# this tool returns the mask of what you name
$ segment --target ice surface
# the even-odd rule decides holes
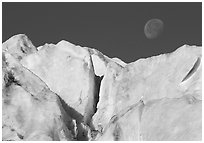
[[[36,48],[25,34],[20,34],[12,37],[2,44],[2,50],[2,140],[67,140],[130,141],[144,140],[149,141],[170,140],[174,141],[201,140],[202,138],[202,73],[202,62],[201,47],[184,45],[173,52],[143,59],[130,63],[126,63],[118,58],[109,58],[98,50],[85,47],[78,46],[63,40],[56,44],[46,44]]]

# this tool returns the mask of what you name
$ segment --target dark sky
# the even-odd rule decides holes
[[[139,59],[173,51],[184,44],[195,45],[202,45],[202,3],[157,3],[159,2],[151,3],[137,3],[139,2],[131,3],[89,3],[91,2],[83,3],[9,3],[2,3],[2,28],[3,32],[2,37],[3,42],[12,36],[16,34],[24,33],[29,37],[35,46],[43,45],[46,43],[56,43],[62,40],[66,40],[74,44],[90,47],[97,49],[109,57],[117,57],[126,62],[131,62]],[[152,40],[147,39],[144,34],[144,26],[147,21],[153,18],[160,18],[164,23],[164,30],[162,35],[156,39]]]

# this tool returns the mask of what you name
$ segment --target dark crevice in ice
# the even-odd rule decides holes
[[[85,108],[86,108],[85,110],[84,119],[84,123],[88,125],[89,126],[91,130],[95,130],[93,125],[92,123],[92,119],[93,115],[97,112],[97,105],[99,101],[99,96],[101,81],[103,78],[103,76],[101,77],[95,75],[94,81],[94,85],[95,85],[93,89],[93,91],[94,89],[93,94],[94,92],[93,97],[89,97],[87,105]]]
[[[99,100],[100,89],[102,78],[103,80],[103,76],[99,77],[101,76],[95,76],[95,88],[94,103],[93,107],[94,109],[93,114],[90,116],[93,117],[93,116],[97,111],[97,107]],[[91,121],[89,126],[90,126],[93,131],[95,131],[95,129],[92,123],[92,121]]]
[[[197,70],[200,65],[201,61],[201,60],[199,57],[192,68],[184,78],[182,81],[183,82],[191,77]]]
[[[103,75],[102,77],[98,76],[95,75],[94,82],[94,93],[93,97],[90,97],[87,105],[85,110],[84,121],[85,124],[88,125],[88,126],[90,130],[89,136],[91,139],[92,141],[95,138],[98,133],[98,132],[95,128],[92,121],[92,118],[97,111],[97,105],[99,101],[99,97],[101,82],[103,78]]]
[[[96,91],[95,97],[94,100],[95,98],[94,102],[95,106],[94,104],[95,111],[94,109],[94,115],[97,111],[97,105],[99,101],[99,96],[100,90],[101,82],[104,76],[99,77],[101,76],[97,76],[95,77]]]

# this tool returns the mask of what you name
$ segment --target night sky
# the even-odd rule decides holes
[[[132,62],[140,58],[144,58],[164,53],[168,53],[173,51],[184,44],[195,45],[201,46],[202,42],[202,3],[157,3],[159,2],[151,3],[137,3],[139,2],[131,3],[92,3],[89,2],[85,3],[2,3],[2,28],[3,32],[2,37],[3,42],[14,35],[23,33],[28,36],[36,47],[47,43],[51,43],[55,44],[61,40],[65,40],[77,45],[79,45],[94,48],[100,51],[110,57],[117,57],[126,62]],[[157,18],[162,20],[164,24],[164,32],[156,39],[150,40],[145,37],[144,32],[144,26],[147,21],[153,18]]]

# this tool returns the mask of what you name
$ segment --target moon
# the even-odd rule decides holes
[[[152,19],[148,21],[147,21],[144,27],[144,32],[145,36],[149,39],[155,39],[159,37],[162,33],[164,28],[164,24],[162,20],[158,19]]]

